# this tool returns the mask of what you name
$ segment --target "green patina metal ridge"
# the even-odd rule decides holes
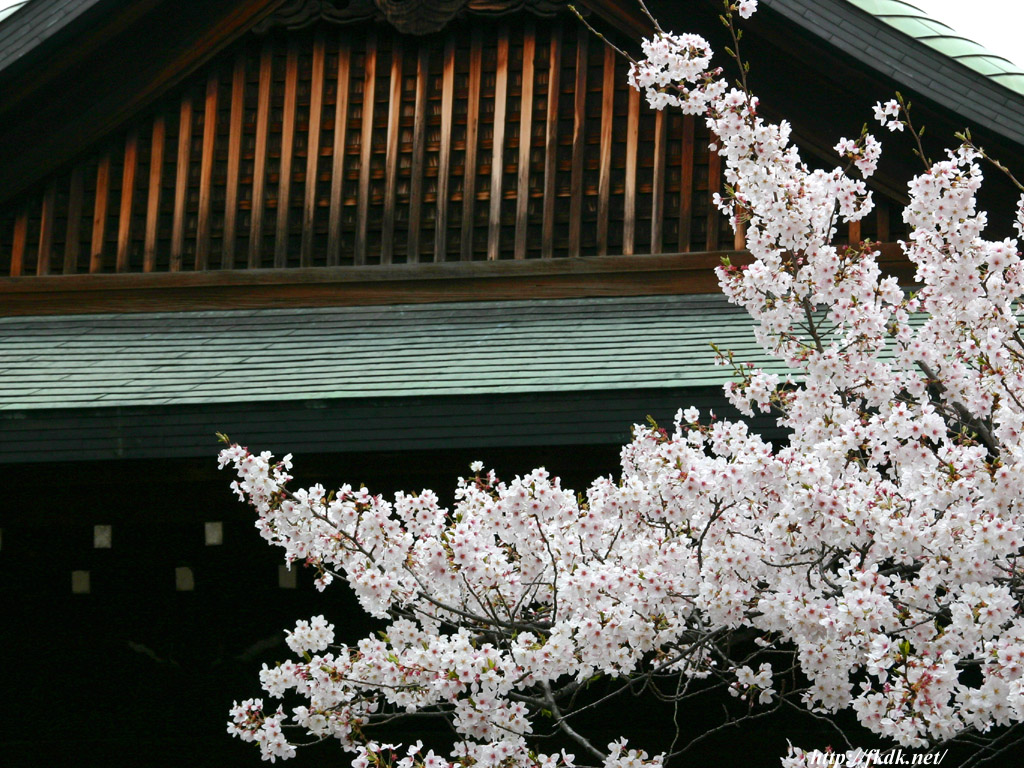
[[[1024,95],[1024,70],[1004,57],[990,51],[983,46],[963,36],[944,23],[931,18],[923,11],[905,0],[847,0],[852,4],[876,17],[901,32],[927,45],[938,52],[955,60],[1018,94]]]

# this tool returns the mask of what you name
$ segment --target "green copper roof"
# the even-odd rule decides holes
[[[736,352],[739,358],[761,364],[768,362],[754,340],[750,318],[719,295],[484,302],[290,310],[278,309],[113,315],[0,318],[0,414],[41,409],[187,405],[239,402],[326,400],[597,391],[714,386],[731,379],[731,371],[715,365],[711,341]]]
[[[1005,58],[962,36],[946,24],[931,18],[923,11],[905,0],[847,0],[852,4],[880,19],[901,32],[922,42],[939,52],[992,79],[1008,89],[1024,95],[1024,70]]]

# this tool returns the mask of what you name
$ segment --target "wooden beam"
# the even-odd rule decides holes
[[[306,146],[306,163],[301,242],[300,251],[300,266],[307,267],[313,265],[313,242],[315,231],[315,218],[317,203],[318,164],[320,152],[320,136],[322,123],[325,58],[325,42],[323,30],[318,29],[314,37],[311,68],[309,115]]]
[[[879,197],[876,204],[876,214],[877,228],[876,239],[881,242],[888,242],[890,238],[890,206],[886,199]]]
[[[501,211],[503,188],[505,127],[507,104],[507,94],[509,59],[509,32],[507,24],[502,24],[499,29],[495,79],[495,99],[491,164],[487,259],[493,261],[500,257]]]
[[[738,219],[734,230],[733,247],[738,250],[743,250],[746,246],[746,221],[742,219]]]
[[[427,95],[429,75],[430,46],[421,42],[418,51],[417,64],[412,156],[410,174],[410,197],[408,221],[407,262],[414,263],[419,262],[422,217],[423,191],[425,168],[424,164],[426,137],[427,105]]]
[[[689,252],[692,247],[692,237],[694,164],[695,150],[694,146],[695,118],[691,115],[683,115],[682,122],[679,212],[678,231],[679,229],[678,248],[679,252]]]
[[[714,293],[718,291],[714,268],[727,255],[735,265],[750,261],[744,255],[729,252],[709,254],[585,257],[578,259],[512,260],[276,269],[35,277],[27,279],[0,278],[0,315],[96,312],[181,311],[191,310],[364,305],[461,301],[502,300],[699,293]]]
[[[116,271],[121,272],[130,271],[130,254],[132,234],[132,215],[138,160],[138,133],[136,129],[131,129],[126,137],[124,151],[119,218],[117,253],[116,260]]]
[[[637,187],[639,127],[640,93],[631,87],[628,91],[628,103],[624,197],[623,240],[622,250],[624,254],[629,255],[635,252],[636,227]]]
[[[390,78],[390,86],[388,120],[386,138],[384,209],[382,223],[380,260],[382,264],[390,264],[393,259],[396,215],[396,205],[399,157],[399,136],[401,120],[403,78],[402,74],[403,62],[402,50],[398,43],[398,38],[393,38]]]
[[[583,168],[585,148],[587,79],[589,33],[578,28],[577,37],[576,62],[574,92],[574,122],[572,138],[572,158],[570,182],[569,247],[569,256],[573,258],[581,256],[583,185]]]
[[[341,239],[344,197],[345,160],[349,103],[350,67],[350,49],[347,36],[347,31],[343,29],[339,43],[335,109],[333,134],[331,183],[327,255],[327,264],[331,266],[340,264]]]
[[[281,146],[280,155],[275,234],[274,265],[278,268],[286,268],[288,261],[289,233],[289,220],[291,195],[298,80],[298,45],[296,39],[291,37],[287,48]]]
[[[158,114],[154,119],[151,136],[151,143],[146,220],[144,240],[143,272],[151,272],[155,270],[157,262],[157,244],[162,193],[163,171],[166,131],[165,118],[163,114]]]
[[[231,114],[230,112],[227,164],[225,184],[225,204],[224,225],[220,265],[221,269],[232,269],[234,265],[238,217],[238,199],[245,106],[246,56],[244,51],[240,51],[235,57],[232,79]]]
[[[606,45],[604,52],[601,122],[597,222],[597,255],[607,255],[609,245],[608,240],[611,182],[611,162],[613,138],[614,110],[614,99],[616,83],[615,66],[617,53],[611,47]]]
[[[211,243],[211,210],[216,137],[217,131],[218,95],[220,79],[216,69],[211,69],[207,79],[203,117],[204,128],[203,133],[200,170],[199,204],[196,239],[196,247],[194,269],[199,270],[208,269]]]
[[[191,150],[192,118],[193,114],[191,94],[186,94],[181,103],[179,118],[174,207],[172,225],[170,260],[169,268],[171,272],[181,271],[184,249],[186,208],[188,196]]]
[[[664,110],[657,110],[655,114],[655,121],[651,221],[651,253],[655,254],[663,252],[664,224],[665,210],[664,205],[667,145],[666,136],[666,128],[667,122]]]
[[[519,139],[517,171],[516,217],[514,250],[514,259],[525,259],[528,231],[529,195],[530,161],[533,117],[534,72],[535,64],[536,42],[534,26],[529,20],[524,26],[523,39],[523,59],[520,102]]]
[[[714,201],[715,194],[721,192],[722,181],[721,168],[721,157],[718,152],[709,149],[708,164],[708,176],[707,203],[708,207],[705,250],[717,250],[719,245],[719,233],[720,211]],[[716,143],[718,138],[712,135],[711,142]]]
[[[50,270],[53,246],[53,233],[56,203],[56,182],[52,179],[47,185],[42,198],[40,232],[36,264],[36,276],[49,275]]]
[[[474,25],[471,32],[466,127],[466,138],[464,168],[460,247],[461,251],[460,257],[464,261],[472,260],[474,247],[476,187],[477,181],[478,142],[480,113],[480,96],[482,68],[482,33],[479,25]]]
[[[66,275],[76,273],[80,250],[81,224],[84,200],[83,165],[76,165],[72,170],[69,183],[69,197],[64,259],[62,272]]]
[[[557,169],[559,102],[561,85],[562,47],[562,26],[556,25],[551,28],[551,34],[549,50],[545,147],[541,258],[550,258],[554,257],[554,236]]]
[[[259,76],[253,175],[248,256],[249,269],[261,267],[262,253],[263,220],[265,201],[266,167],[270,105],[270,96],[272,80],[273,48],[272,38],[268,37],[265,41],[261,51]]]
[[[9,273],[11,277],[17,277],[23,274],[27,240],[28,222],[28,203],[24,203],[16,215],[14,223],[10,270]]]
[[[455,69],[455,43],[454,34],[449,31],[446,38],[443,63],[441,111],[441,127],[437,184],[436,207],[434,238],[434,262],[446,261],[447,256],[448,215],[450,188],[454,89]]]
[[[90,256],[90,273],[102,272],[103,267],[103,252],[105,243],[106,225],[109,204],[111,155],[110,150],[106,149],[101,156],[97,168]]]
[[[565,259],[483,262],[452,262],[436,264],[306,268],[165,273],[138,273],[33,277],[29,279],[0,278],[0,314],[9,316],[98,312],[138,312],[393,304],[650,295],[716,294],[720,291],[714,270],[726,256],[735,265],[750,264],[750,255],[744,252],[729,252],[593,257]],[[905,283],[913,279],[914,269],[896,244],[882,244],[880,263],[884,272],[898,276]]]
[[[357,265],[366,264],[372,150],[377,54],[376,33],[371,29],[366,36],[364,84],[361,115],[361,132],[359,186],[357,203],[355,248],[353,262]]]

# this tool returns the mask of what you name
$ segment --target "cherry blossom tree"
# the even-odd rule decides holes
[[[694,737],[681,728],[665,753],[584,732],[578,714],[625,690],[641,690],[671,703],[696,695],[731,695],[750,717],[775,707],[799,707],[825,717],[851,711],[863,727],[894,745],[927,751],[964,738],[998,750],[1024,718],[1024,532],[1024,344],[1019,321],[1024,275],[1017,240],[983,240],[986,215],[975,207],[985,157],[968,139],[910,181],[905,254],[918,270],[912,294],[881,273],[874,243],[835,244],[839,224],[858,220],[873,208],[864,179],[874,171],[882,145],[868,133],[835,147],[847,167],[814,171],[801,160],[786,123],[765,122],[744,79],[731,88],[702,37],[659,31],[631,70],[630,81],[654,105],[705,117],[724,163],[727,192],[717,204],[744,233],[753,262],[744,268],[725,264],[717,271],[727,298],[750,313],[760,345],[794,372],[783,378],[719,355],[737,374],[725,394],[742,413],[773,412],[791,437],[786,445],[771,445],[746,426],[685,408],[670,429],[639,427],[621,455],[621,475],[598,479],[579,496],[542,469],[505,482],[476,462],[446,509],[432,491],[386,499],[362,487],[288,489],[291,462],[230,444],[219,460],[237,470],[236,493],[257,510],[259,532],[292,563],[316,569],[318,590],[344,579],[368,614],[387,623],[380,634],[341,644],[324,615],[298,622],[286,639],[296,658],[259,673],[268,698],[296,697],[303,703],[290,709],[257,698],[234,706],[228,732],[258,745],[265,759],[291,757],[295,741],[336,739],[355,765],[407,768],[554,768],[577,765],[627,768],[668,763]],[[374,725],[426,715],[445,718],[454,730],[454,749],[380,744]],[[756,0],[727,1],[724,13],[740,63],[738,21],[756,11]],[[914,129],[900,100],[877,105],[876,117],[891,130]],[[573,750],[540,752],[535,738],[554,728]],[[791,747],[783,766],[814,764],[802,749]],[[608,684],[599,697],[584,692],[598,677]],[[1024,195],[1014,225],[1024,237]]]

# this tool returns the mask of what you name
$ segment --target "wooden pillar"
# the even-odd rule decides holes
[[[244,53],[239,53],[236,57],[232,77],[231,111],[229,121],[229,131],[227,165],[225,183],[225,205],[224,224],[220,265],[221,269],[233,269],[234,263],[238,217],[238,198],[245,105],[244,100],[245,94],[246,60]]]
[[[130,268],[130,253],[132,233],[132,215],[138,159],[138,132],[133,129],[128,134],[125,142],[120,204],[116,266],[116,272],[127,272]]]
[[[495,103],[492,145],[487,260],[497,260],[500,256],[501,210],[503,191],[505,126],[506,118],[509,53],[509,32],[506,24],[500,27],[497,48],[497,65],[495,89]]]
[[[217,122],[219,78],[216,70],[212,70],[207,80],[203,117],[204,125],[200,172],[199,205],[196,240],[196,249],[194,266],[195,270],[204,270],[208,268],[211,243],[212,194]]]
[[[320,151],[320,136],[322,123],[325,58],[325,42],[322,31],[318,31],[314,39],[312,57],[310,92],[309,115],[306,146],[306,162],[301,241],[300,250],[300,266],[308,267],[313,265],[313,242],[317,201],[318,164]]]
[[[461,221],[460,258],[464,261],[470,261],[473,255],[477,172],[481,77],[482,63],[482,38],[479,26],[474,26],[471,33],[469,73],[467,103],[466,141],[463,184],[463,200]]]
[[[446,260],[447,252],[448,211],[449,207],[451,164],[455,62],[455,43],[453,34],[449,32],[446,39],[443,63],[441,111],[441,128],[437,182],[436,209],[434,239],[434,262],[442,262]]]
[[[327,264],[331,266],[340,264],[341,239],[344,198],[344,188],[345,160],[349,103],[350,51],[348,41],[343,31],[339,44],[332,154],[331,188],[329,207],[327,258]]]
[[[533,113],[534,77],[536,43],[534,25],[528,22],[524,27],[523,40],[523,59],[520,101],[519,140],[517,167],[516,216],[514,249],[514,258],[520,260],[525,258],[528,230],[530,159],[531,149]]]
[[[376,34],[371,30],[366,36],[365,71],[361,124],[360,165],[356,221],[356,234],[354,254],[354,264],[359,265],[366,264],[371,166],[377,55]]]
[[[399,135],[401,118],[402,80],[403,57],[401,48],[396,37],[392,50],[386,142],[385,171],[385,189],[380,260],[382,264],[390,264],[393,260],[395,234],[399,153]]]
[[[556,193],[558,136],[559,103],[561,82],[562,28],[557,25],[552,27],[549,51],[545,147],[541,258],[552,258],[554,254],[555,199]]]
[[[574,94],[574,122],[572,138],[572,156],[570,181],[569,248],[569,257],[581,256],[583,184],[583,169],[585,146],[587,80],[589,34],[581,30],[578,32],[577,43]]]
[[[274,265],[277,269],[287,267],[289,239],[289,220],[291,195],[298,80],[298,45],[293,37],[289,42],[287,50],[283,112],[275,233]]]
[[[248,257],[248,268],[256,268],[261,267],[263,222],[265,201],[266,163],[269,125],[270,97],[272,78],[273,48],[269,37],[265,42],[261,51],[258,91],[255,144]]]

